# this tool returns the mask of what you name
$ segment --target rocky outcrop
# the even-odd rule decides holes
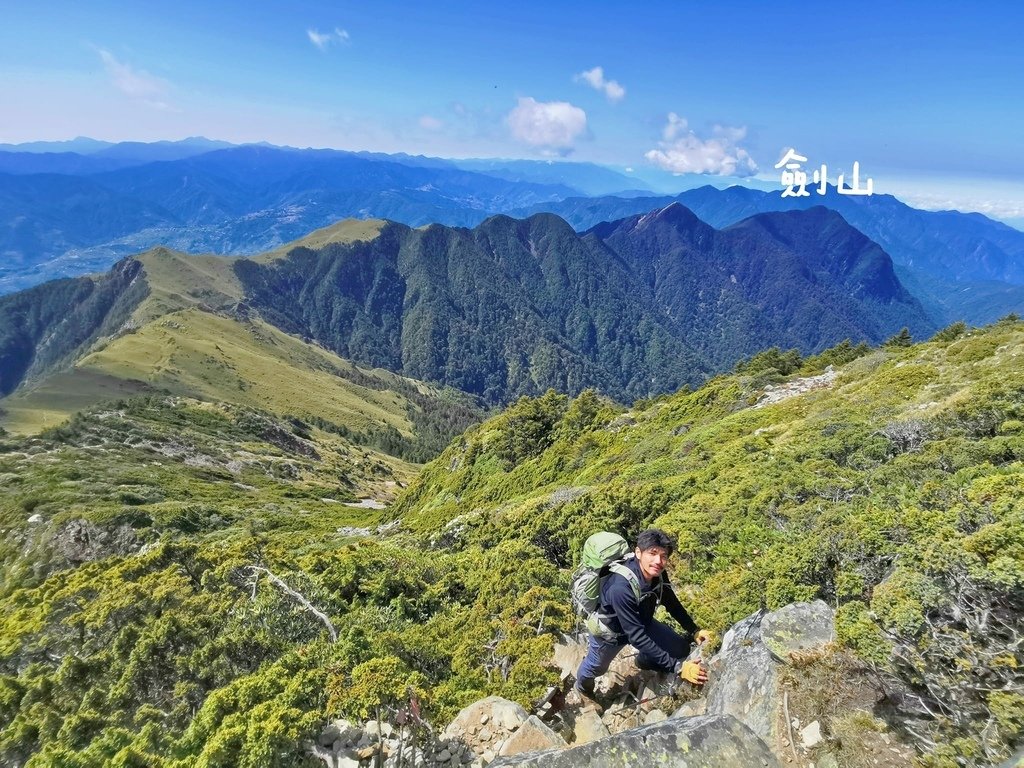
[[[773,612],[759,611],[737,622],[724,636],[720,650],[708,660],[709,680],[702,692],[678,680],[678,676],[639,670],[627,648],[597,682],[597,697],[605,707],[562,707],[559,687],[552,688],[535,716],[514,702],[492,696],[465,707],[440,735],[414,744],[407,731],[369,723],[358,729],[340,720],[327,727],[313,751],[331,766],[366,766],[371,756],[387,768],[480,768],[484,766],[536,768],[604,767],[655,765],[666,768],[759,767],[786,765],[802,768],[846,759],[842,717],[836,718],[835,704],[842,699],[847,719],[857,711],[866,718],[875,692],[863,683],[850,684],[858,672],[851,666],[843,692],[833,689],[837,659],[845,658],[832,645],[835,636],[833,611],[824,601],[792,604]],[[857,733],[858,743],[878,742],[881,757],[910,760],[914,752],[871,725],[871,734]],[[582,657],[584,646],[569,639],[555,647],[553,662],[567,681]],[[817,703],[803,689],[819,691]],[[697,696],[679,706],[682,698]]]
[[[140,543],[134,530],[129,524],[123,524],[110,528],[101,527],[85,519],[72,519],[62,526],[53,537],[52,542],[53,549],[70,564],[75,565],[100,559],[110,556],[125,556],[138,550]]]
[[[828,366],[825,372],[820,375],[796,379],[777,385],[769,385],[764,388],[764,393],[752,408],[759,408],[778,403],[801,394],[815,390],[831,387],[838,378],[838,373],[834,371],[832,366]]]
[[[787,663],[791,660],[792,654],[820,649],[835,641],[834,614],[831,608],[820,599],[811,603],[793,603],[766,615],[761,622],[761,640],[776,660]]]
[[[446,738],[456,739],[466,744],[471,751],[485,762],[489,762],[495,758],[511,736],[530,719],[530,714],[518,704],[496,696],[491,696],[470,705],[463,709],[441,734]]]
[[[656,765],[660,768],[769,768],[779,763],[763,742],[748,728],[733,717],[717,715],[689,718],[675,718],[629,730],[614,736],[562,751],[533,753],[500,759],[491,764],[496,768],[632,768],[638,766]]]
[[[565,740],[535,716],[530,716],[516,731],[506,739],[499,751],[500,756],[516,755],[523,753],[555,749],[561,749],[567,746]]]
[[[760,612],[748,617],[735,625],[724,637],[721,649],[709,662],[709,681],[706,686],[706,713],[734,716],[749,727],[759,737],[773,745],[776,740],[776,723],[781,704],[777,665],[761,639],[760,627],[764,614]]]
[[[825,602],[819,600],[811,603],[794,603],[773,612],[759,611],[741,620],[726,633],[720,650],[709,660],[709,680],[706,686],[703,709],[708,715],[726,715],[734,717],[750,728],[780,759],[790,763],[796,758],[807,755],[824,741],[820,723],[815,719],[794,734],[794,727],[800,724],[788,714],[788,694],[783,684],[785,666],[797,660],[810,659],[822,654],[835,639],[834,612]],[[673,715],[685,718],[700,709],[696,702],[688,702]]]
[[[373,760],[381,760],[384,768],[444,768],[481,767],[489,764],[499,756],[563,748],[567,746],[564,739],[538,718],[514,702],[493,695],[465,707],[439,736],[432,734],[370,720],[359,727],[345,720],[332,721],[321,733],[316,744],[309,745],[309,752],[331,768],[352,768],[374,764]]]

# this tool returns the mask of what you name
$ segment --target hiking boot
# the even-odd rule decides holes
[[[603,712],[603,708],[592,696],[575,685],[565,696],[566,705],[574,708],[578,708],[582,711],[592,710],[599,715]]]

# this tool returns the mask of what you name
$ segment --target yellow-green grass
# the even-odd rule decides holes
[[[153,387],[206,400],[231,402],[260,408],[280,414],[320,417],[359,430],[386,423],[410,435],[405,398],[391,391],[362,387],[334,373],[354,372],[355,366],[330,352],[286,334],[259,320],[242,321],[193,308],[168,314],[84,357],[76,366],[122,379],[143,381]],[[399,377],[383,371],[362,371],[385,385],[398,383]]]
[[[379,219],[345,219],[328,226],[314,231],[302,238],[284,245],[279,248],[254,257],[259,262],[270,262],[284,257],[295,248],[302,247],[317,250],[333,243],[345,244],[360,241],[371,241],[376,238],[387,222]]]
[[[148,384],[116,377],[92,369],[73,369],[49,377],[37,386],[25,391],[20,391],[0,401],[0,424],[8,431],[19,434],[33,434],[62,423],[72,413],[101,401],[132,396],[148,390]]]
[[[321,417],[357,431],[387,423],[406,435],[411,433],[406,398],[387,389],[402,382],[428,394],[432,388],[382,370],[358,370],[381,383],[381,389],[360,386],[342,376],[356,370],[352,364],[329,352],[284,333],[258,319],[241,321],[217,314],[244,300],[244,289],[233,271],[238,258],[187,254],[158,246],[135,257],[142,265],[149,293],[132,315],[130,323],[136,331],[111,339],[100,339],[72,369],[49,376],[34,387],[0,400],[0,426],[14,433],[31,434],[60,423],[75,412],[95,403],[157,388],[202,399],[250,405],[280,414]],[[345,219],[255,258],[265,263],[283,257],[295,247],[321,248],[329,244],[373,240],[387,222],[380,220]]]
[[[228,308],[244,298],[244,290],[233,269],[239,258],[210,255],[192,255],[162,247],[157,247],[136,256],[143,265],[150,294],[133,315],[135,322],[141,324],[165,314],[190,307]],[[302,247],[316,250],[333,243],[347,243],[372,240],[377,237],[386,222],[382,220],[345,219],[327,227],[316,230],[302,238],[255,257],[256,261],[265,263],[284,257],[295,248]]]
[[[234,305],[243,298],[244,291],[234,272],[234,265],[239,259],[212,255],[190,255],[160,247],[138,255],[136,259],[143,264],[146,281],[150,288],[149,296],[143,301],[133,314],[133,321],[140,325],[170,312],[191,307],[206,307],[214,309],[223,309]]]
[[[412,434],[405,397],[385,387],[414,384],[423,392],[430,388],[386,371],[358,369],[358,373],[380,382],[381,390],[359,385],[343,377],[357,371],[351,363],[321,348],[288,335],[257,319],[245,322],[197,309],[188,309],[165,315],[132,332],[103,344],[80,360],[71,371],[48,377],[39,386],[0,401],[4,428],[17,433],[32,433],[56,424],[84,407],[103,400],[127,396],[147,389],[168,391],[204,400],[230,402],[264,409],[278,414],[305,417],[318,416],[357,431],[387,423],[406,435]]]

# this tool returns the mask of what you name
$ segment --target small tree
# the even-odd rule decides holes
[[[913,343],[913,339],[907,327],[903,327],[899,332],[884,342],[883,347],[888,348],[902,348],[911,346]]]

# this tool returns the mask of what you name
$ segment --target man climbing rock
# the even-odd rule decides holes
[[[600,637],[590,634],[587,654],[579,668],[576,681],[567,701],[572,704],[592,704],[596,678],[605,673],[615,657],[628,642],[638,651],[637,666],[641,669],[675,673],[695,685],[703,685],[707,679],[706,669],[698,663],[685,661],[694,640],[699,643],[708,642],[712,636],[708,630],[700,630],[678,599],[671,587],[665,570],[674,545],[670,537],[660,529],[647,529],[639,535],[633,555],[613,564],[601,578],[599,611],[610,636]],[[654,619],[655,608],[662,604],[687,634],[681,635],[665,624]]]

